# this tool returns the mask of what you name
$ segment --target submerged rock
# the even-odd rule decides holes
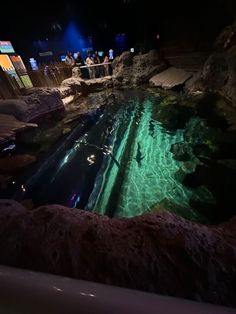
[[[183,106],[181,104],[177,103],[171,102],[167,104],[164,100],[160,105],[161,106],[155,106],[153,110],[152,117],[153,119],[158,121],[161,122],[164,127],[169,130],[184,129],[185,125],[189,120],[193,114],[193,109],[189,107]]]
[[[206,158],[200,158],[202,164],[197,166],[194,172],[186,175],[182,183],[191,188],[195,188],[204,187],[208,189],[216,201],[215,204],[204,205],[201,200],[202,199],[197,200],[193,199],[190,202],[191,206],[209,218],[213,222],[217,223],[228,220],[236,214],[235,205],[235,196],[236,184],[235,180],[236,174],[236,170],[220,162]]]
[[[174,159],[180,161],[189,161],[191,159],[192,155],[192,153],[191,146],[184,142],[178,142],[171,145],[171,149],[170,150],[173,155],[174,155]]]
[[[0,204],[0,263],[45,272],[63,275],[88,280],[137,289],[179,297],[201,300],[207,302],[228,305],[235,305],[236,245],[236,239],[235,218],[228,222],[217,226],[205,226],[193,223],[169,213],[155,214],[147,214],[129,219],[113,219],[77,209],[71,209],[58,205],[45,206],[29,211],[14,201],[2,200]]]
[[[205,217],[200,215],[194,211],[193,210],[190,206],[182,205],[176,203],[169,199],[165,198],[164,199],[159,202],[160,203],[155,204],[149,209],[149,213],[156,214],[161,214],[166,212],[169,213],[177,215],[190,220],[193,222],[199,222],[206,223],[208,222],[206,218]]]
[[[0,159],[0,171],[3,172],[8,173],[12,173],[29,165],[36,161],[36,157],[32,155],[24,154],[22,155],[17,155],[2,157]]]

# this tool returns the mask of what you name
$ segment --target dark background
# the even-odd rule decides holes
[[[86,0],[80,1],[64,0],[54,3],[49,1],[31,2],[30,3],[5,1],[1,6],[0,33],[0,40],[11,40],[17,51],[23,55],[28,57],[34,52],[32,46],[33,41],[42,40],[48,38],[49,42],[62,34],[66,28],[69,22],[74,21],[78,26],[81,36],[87,37],[92,35],[93,41],[93,45],[95,49],[108,49],[114,46],[114,36],[117,34],[125,33],[127,39],[126,44],[127,48],[132,47],[137,47],[141,50],[147,50],[156,46],[156,36],[159,32],[162,44],[169,42],[176,42],[180,41],[188,43],[191,39],[204,47],[204,43],[210,44],[224,26],[233,22],[236,16],[236,0],[230,0],[169,1],[133,0],[116,0],[90,1]]]

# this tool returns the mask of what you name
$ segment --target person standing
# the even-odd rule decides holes
[[[97,52],[95,52],[93,57],[94,63],[95,64],[97,65],[101,63],[100,60],[100,59]],[[96,77],[100,77],[100,66],[96,66],[95,69],[95,73]]]
[[[82,57],[81,56],[80,52],[78,50],[77,54],[77,58],[76,56],[75,62],[76,66],[84,66],[84,61]]]
[[[94,62],[91,56],[91,54],[89,54],[86,59],[86,65],[87,65],[90,78],[91,79],[95,79],[95,73],[93,65],[94,65]]]
[[[65,64],[71,67],[73,67],[75,63],[74,59],[71,52],[68,52],[65,59]]]
[[[110,61],[109,60],[108,56],[105,56],[103,63],[104,64],[104,68],[105,76],[109,76],[109,64],[106,64]]]

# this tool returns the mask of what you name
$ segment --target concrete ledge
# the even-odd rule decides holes
[[[152,77],[149,81],[150,84],[154,86],[161,87],[165,89],[170,89],[183,85],[186,81],[192,77],[192,73],[186,71],[182,69],[178,69],[174,67],[171,67],[166,70]]]

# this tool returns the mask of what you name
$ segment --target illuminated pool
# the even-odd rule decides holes
[[[187,161],[179,161],[174,158],[173,145],[177,143],[184,143],[188,145],[184,137],[185,128],[175,128],[171,129],[164,126],[163,122],[158,121],[157,111],[162,99],[141,91],[126,91],[114,104],[84,117],[73,130],[66,140],[62,143],[43,161],[37,165],[32,174],[18,182],[18,188],[14,193],[13,197],[18,200],[32,200],[35,206],[55,203],[84,209],[113,217],[132,217],[146,212],[159,211],[165,209],[195,221],[207,222],[206,218],[191,207],[189,201],[193,199],[208,202],[215,202],[209,190],[201,188],[191,188],[184,186],[181,182],[180,177],[193,171],[200,161],[193,156]]]

